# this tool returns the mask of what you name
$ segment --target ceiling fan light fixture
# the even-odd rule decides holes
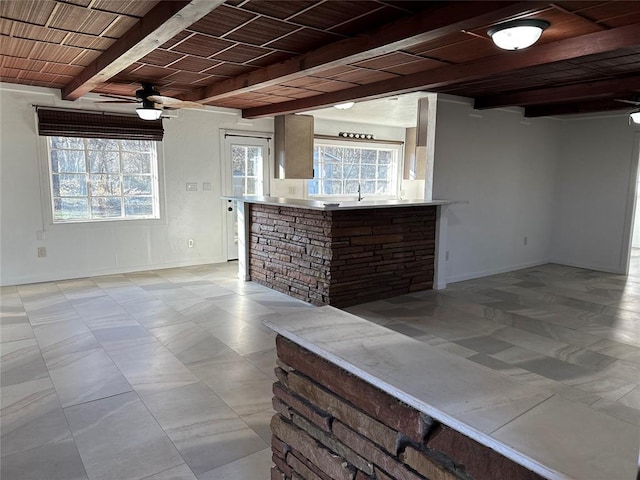
[[[630,118],[632,122],[636,124],[640,124],[640,110],[637,110],[630,113]]]
[[[355,103],[353,102],[346,102],[346,103],[334,105],[334,108],[341,110],[345,110],[349,109],[354,106]]]
[[[543,31],[550,26],[550,23],[544,20],[530,19],[519,19],[497,25],[489,29],[487,33],[498,47],[507,50],[518,50],[526,48],[534,44],[540,37]]]
[[[158,120],[162,114],[162,110],[151,107],[152,108],[144,107],[145,106],[136,108],[136,112],[141,119],[150,121],[154,120]]]

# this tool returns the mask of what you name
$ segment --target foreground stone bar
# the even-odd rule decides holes
[[[330,305],[342,307],[433,288],[444,288],[444,283],[438,281],[438,246],[445,231],[442,210],[448,202],[410,202],[406,201],[352,202],[329,204],[313,201],[242,197],[237,208],[243,219],[240,260],[243,277],[316,305]]]
[[[622,480],[635,478],[639,441],[637,427],[544,390],[527,385],[468,361],[331,307],[323,307],[305,314],[304,318],[292,316],[264,323],[279,334],[276,341],[278,357],[273,403],[276,414],[271,421],[273,464],[271,479],[420,480],[535,480],[543,479]]]

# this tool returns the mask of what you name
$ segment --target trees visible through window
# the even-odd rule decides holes
[[[335,145],[316,142],[314,149],[314,179],[309,181],[309,195],[357,195],[359,185],[362,196],[396,196],[397,190],[398,148],[387,146]]]
[[[48,137],[49,151],[49,163],[54,223],[124,219],[136,219],[159,218],[158,197],[157,152],[155,142],[150,141],[60,137]]]
[[[233,194],[237,196],[246,195],[263,195],[262,189],[261,174],[263,166],[263,158],[262,147],[245,145],[232,145],[231,150],[233,174]]]

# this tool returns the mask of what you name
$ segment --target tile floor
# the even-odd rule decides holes
[[[274,355],[274,334],[260,324],[264,318],[314,308],[261,286],[236,280],[237,263],[222,264],[97,277],[2,288],[0,301],[1,321],[1,479],[6,480],[146,479],[153,480],[265,480],[270,477],[269,426]],[[554,265],[547,265],[452,285],[442,292],[423,292],[351,307],[348,311],[495,370],[548,389],[636,425],[640,425],[640,277],[625,277]]]

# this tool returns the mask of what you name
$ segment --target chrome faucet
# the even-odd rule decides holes
[[[361,185],[359,182],[358,187],[358,191],[357,189],[358,195],[358,201],[364,200],[362,199],[365,197],[362,197],[361,192]]]

